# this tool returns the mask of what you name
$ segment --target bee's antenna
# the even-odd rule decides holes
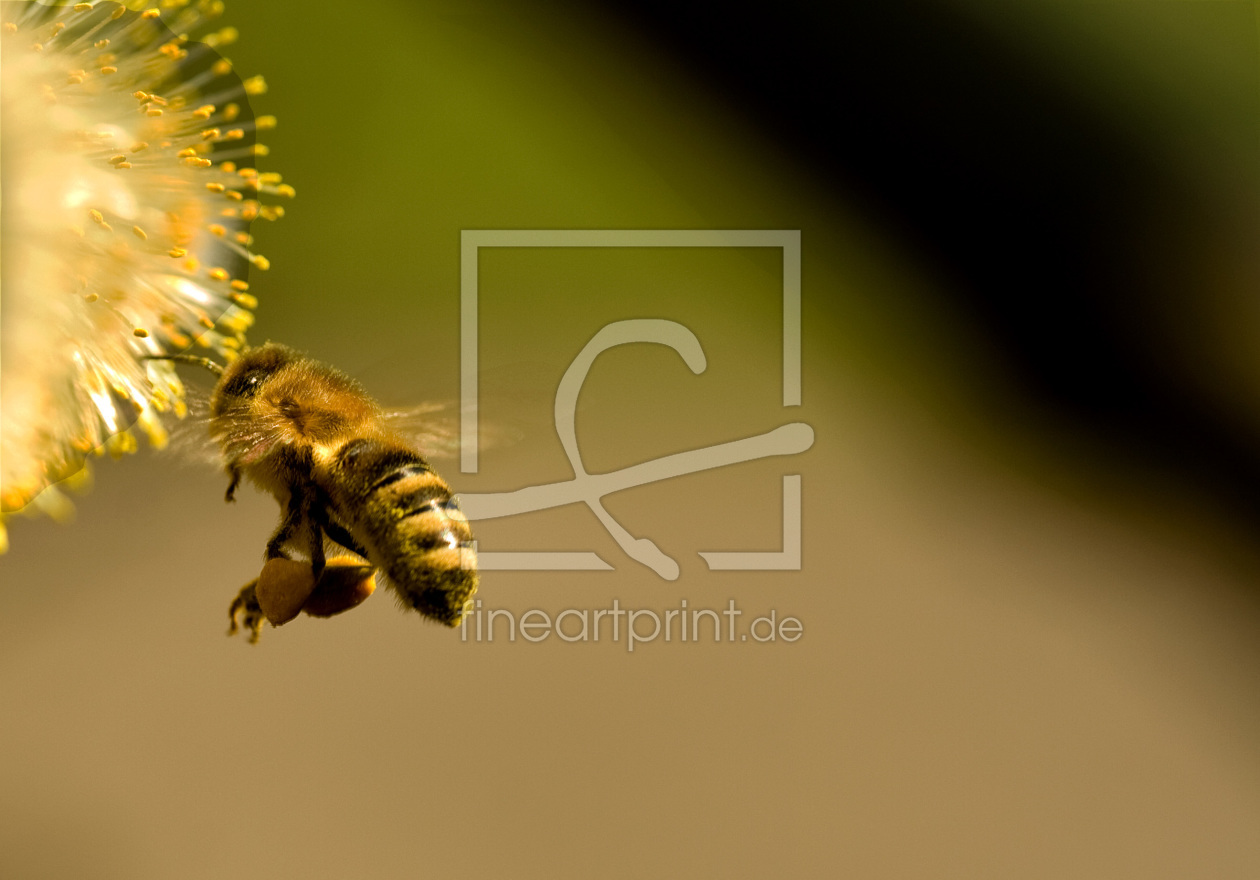
[[[224,368],[209,358],[183,354],[176,355],[147,355],[142,357],[143,360],[167,360],[201,366],[218,376],[223,376]]]

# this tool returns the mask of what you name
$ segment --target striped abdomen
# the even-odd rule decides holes
[[[405,603],[425,616],[456,627],[464,616],[466,606],[478,587],[476,555],[469,524],[444,481],[430,468],[423,456],[401,444],[386,440],[362,438],[348,442],[336,453],[327,490],[339,520],[367,552],[371,562],[384,572]]]

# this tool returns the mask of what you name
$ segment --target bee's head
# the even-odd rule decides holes
[[[274,343],[268,343],[260,347],[249,349],[236,358],[224,371],[211,397],[211,417],[220,417],[229,410],[248,405],[270,378],[287,365],[299,360],[301,356],[288,347]]]

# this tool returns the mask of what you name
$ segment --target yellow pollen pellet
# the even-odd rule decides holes
[[[133,331],[133,335],[140,338],[147,338],[149,334],[146,329],[140,328],[135,328]]]
[[[221,183],[213,183],[206,183],[206,187],[209,191],[217,193],[223,193],[226,189],[225,185]]]
[[[117,67],[111,65],[107,65],[100,68],[100,73],[103,75],[110,75],[116,73],[118,69]]]
[[[140,239],[142,240],[147,240],[148,236],[142,228],[138,226],[133,226],[132,232]]]
[[[226,229],[224,226],[217,224],[212,224],[207,227],[209,232],[214,235],[220,237],[224,236],[226,233]]]
[[[176,259],[181,258],[187,255],[187,250],[180,248],[173,248],[168,251],[169,256]]]
[[[228,272],[224,269],[220,267],[216,267],[209,270],[207,274],[212,280],[219,281],[227,281],[230,277]]]

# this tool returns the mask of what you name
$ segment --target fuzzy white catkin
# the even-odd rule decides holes
[[[159,11],[134,2],[57,5],[5,2],[0,13],[0,154],[3,160],[4,221],[0,244],[0,553],[5,548],[4,515],[27,509],[63,518],[72,508],[54,483],[84,475],[86,455],[107,451],[116,455],[135,449],[134,425],[157,446],[166,443],[160,413],[184,414],[183,389],[170,362],[143,358],[200,348],[227,361],[242,347],[256,301],[247,291],[248,268],[267,269],[266,259],[250,250],[249,224],[256,218],[277,219],[284,209],[269,202],[295,194],[276,174],[256,171],[256,131],[274,126],[274,117],[254,117],[248,99],[266,90],[260,76],[242,81],[219,51],[236,39],[235,29],[212,24],[224,9],[221,0],[162,0]]]

